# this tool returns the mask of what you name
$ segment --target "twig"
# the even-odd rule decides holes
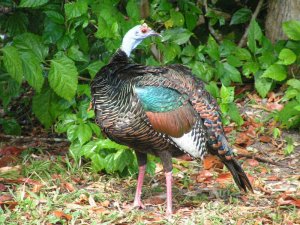
[[[250,154],[237,153],[238,156],[240,157],[244,157],[254,159],[260,162],[267,163],[279,166],[283,166],[283,165],[270,159],[268,159],[258,156]]]
[[[222,36],[214,30],[214,29],[208,22],[208,28],[210,32],[217,42],[220,43],[222,40]],[[205,13],[207,13],[209,9],[208,10],[207,0],[204,0],[203,4],[205,8]]]
[[[243,47],[245,44],[247,37],[250,25],[252,21],[256,19],[263,5],[264,1],[265,0],[259,0],[259,1],[255,10],[252,16],[249,24],[246,29],[244,34],[239,42],[238,47]]]
[[[69,140],[64,138],[50,138],[40,137],[24,136],[20,136],[8,135],[0,134],[0,138],[3,139],[1,138],[14,139],[21,139],[25,141],[40,141],[57,142],[69,142]]]

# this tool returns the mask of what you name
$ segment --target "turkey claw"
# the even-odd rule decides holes
[[[133,208],[144,209],[145,209],[145,207],[143,203],[141,202],[134,202],[133,207]]]

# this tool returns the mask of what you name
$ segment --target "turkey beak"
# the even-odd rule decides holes
[[[149,36],[158,36],[162,38],[162,37],[163,36],[158,33],[152,30],[149,31]]]

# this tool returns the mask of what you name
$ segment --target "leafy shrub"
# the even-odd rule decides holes
[[[284,23],[282,28],[290,39],[272,44],[264,35],[258,22],[254,20],[250,22],[246,47],[239,47],[236,43],[241,34],[235,27],[242,28],[249,23],[252,11],[247,6],[240,8],[235,5],[230,12],[222,12],[213,4],[206,8],[200,1],[180,1],[176,2],[152,0],[149,5],[139,6],[140,1],[132,0],[127,1],[115,0],[81,0],[65,2],[54,0],[22,0],[18,4],[11,0],[6,0],[4,6],[8,8],[10,13],[0,14],[1,45],[0,84],[0,97],[4,110],[8,116],[0,120],[0,124],[8,134],[20,134],[20,127],[9,109],[10,102],[23,93],[22,83],[26,82],[34,91],[32,102],[32,112],[47,129],[55,124],[56,132],[66,134],[71,143],[70,154],[78,161],[82,156],[91,160],[93,168],[97,171],[103,170],[125,174],[136,169],[136,161],[131,150],[102,137],[99,127],[93,123],[95,113],[87,111],[91,97],[89,84],[96,74],[106,63],[120,45],[122,37],[128,29],[141,22],[141,17],[145,18],[156,28],[162,29],[163,40],[154,40],[158,52],[162,53],[163,57],[151,53],[149,46],[152,40],[145,40],[136,52],[135,61],[152,65],[175,63],[181,63],[191,68],[194,74],[206,82],[208,91],[219,100],[225,124],[232,120],[239,126],[243,121],[235,104],[234,83],[252,82],[260,96],[264,98],[272,90],[280,85],[287,86],[284,99],[286,104],[282,111],[273,113],[274,117],[282,122],[287,127],[297,127],[300,123],[300,80],[295,76],[288,76],[289,67],[299,65],[300,45],[300,21],[289,21]],[[205,24],[214,28],[223,38],[217,41],[205,28]],[[202,17],[206,23],[198,24]]]

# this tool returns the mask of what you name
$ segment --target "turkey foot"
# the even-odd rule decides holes
[[[146,169],[146,165],[141,165],[143,166],[139,166],[139,173],[138,178],[136,191],[133,207],[137,207],[141,209],[144,209],[145,207],[142,202],[141,199],[142,187],[145,173]]]

